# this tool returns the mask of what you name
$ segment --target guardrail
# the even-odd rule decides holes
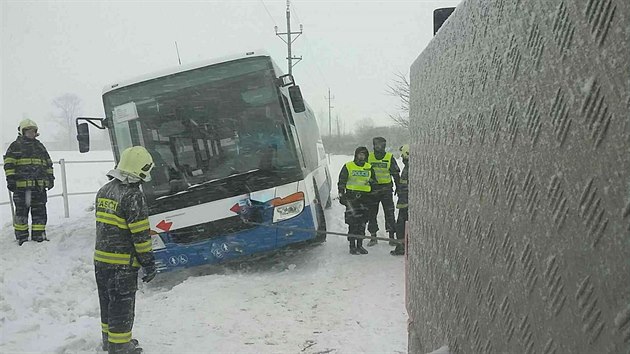
[[[58,161],[53,161],[53,164],[59,164],[61,168],[61,181],[62,193],[56,194],[48,195],[48,198],[61,197],[63,198],[64,206],[64,217],[69,219],[69,196],[78,195],[84,195],[95,194],[97,191],[87,192],[68,192],[67,184],[66,169],[66,164],[77,164],[100,163],[105,163],[114,162],[114,160],[103,160],[81,161],[66,161],[65,159],[61,159]],[[9,204],[11,207],[12,216],[15,213],[12,198],[11,192],[9,191],[9,202],[0,202],[0,205],[5,205]],[[3,163],[0,163],[0,167],[4,165]]]

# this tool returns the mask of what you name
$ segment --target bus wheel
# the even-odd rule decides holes
[[[315,208],[315,212],[317,216],[317,231],[320,231],[321,233],[318,232],[314,240],[316,242],[326,242],[326,216],[324,213],[324,208],[322,208],[322,200],[319,196],[319,192],[317,192],[317,203],[314,203]],[[330,201],[330,196],[327,200]]]
[[[315,204],[315,209],[317,217],[318,223],[318,231],[323,232],[321,233],[317,233],[317,234],[314,240],[316,242],[325,242],[327,236],[324,232],[327,230],[326,225],[326,221],[324,211],[320,202]]]

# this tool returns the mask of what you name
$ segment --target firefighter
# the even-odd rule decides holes
[[[138,345],[138,341],[132,338],[132,329],[139,268],[143,268],[143,282],[149,282],[156,276],[156,269],[149,230],[148,210],[146,199],[140,188],[141,183],[150,180],[150,172],[154,165],[152,157],[144,147],[136,146],[123,150],[117,167],[106,174],[111,180],[98,191],[95,202],[96,210],[96,239],[94,257],[95,273],[100,305],[103,350],[113,353],[139,353],[143,350]]]
[[[377,232],[379,229],[377,221],[377,216],[379,207],[382,203],[385,219],[385,227],[390,239],[395,239],[395,221],[393,197],[393,189],[392,178],[397,187],[399,182],[399,175],[400,171],[395,159],[392,154],[385,151],[386,145],[386,139],[382,137],[375,137],[373,140],[374,151],[369,154],[368,160],[376,174],[376,179],[378,183],[374,186],[372,193],[374,203],[370,207],[370,215],[368,229],[372,237],[376,237]],[[371,239],[367,246],[371,247],[378,243],[377,239]],[[395,244],[390,242],[391,245]]]
[[[409,145],[407,144],[400,147],[401,157],[404,164],[404,167],[401,174],[397,190],[397,194],[398,198],[396,208],[399,209],[396,230],[396,238],[404,242],[405,234],[405,224],[408,219],[408,191],[409,157]],[[397,244],[395,249],[389,252],[393,255],[405,255],[405,246],[403,242],[402,244]]]
[[[53,165],[49,155],[43,144],[35,138],[39,136],[37,123],[29,119],[23,119],[18,126],[18,137],[8,148],[4,157],[4,167],[8,189],[13,193],[13,200],[15,207],[14,228],[16,240],[20,246],[29,239],[29,229],[28,216],[30,210],[31,218],[31,240],[39,242],[46,240],[46,234],[47,212],[46,208],[47,198],[47,190],[52,189],[54,185]]]
[[[372,185],[376,184],[375,173],[370,164],[366,162],[369,153],[366,147],[358,147],[355,152],[353,161],[347,162],[342,168],[339,175],[338,186],[339,202],[347,208],[344,214],[346,224],[348,224],[348,233],[355,235],[365,235],[365,229],[369,214],[369,207],[372,202],[371,195]],[[367,254],[368,252],[363,246],[363,238],[348,237],[349,245],[349,253],[353,255],[362,254]]]

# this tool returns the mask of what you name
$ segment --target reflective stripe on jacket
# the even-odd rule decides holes
[[[393,157],[392,153],[386,153],[382,159],[377,159],[372,151],[368,158],[368,163],[371,165],[375,172],[378,184],[391,184],[392,182],[390,169],[391,161]]]
[[[54,179],[53,168],[53,164],[47,151],[43,144],[36,139],[29,139],[19,135],[18,138],[9,146],[3,159],[4,165],[4,169],[7,182],[14,185],[18,188],[28,188],[30,189],[43,187],[47,188],[51,186]]]
[[[398,194],[398,199],[396,207],[399,209],[403,209],[408,207],[408,167],[406,164],[401,174],[397,190]]]
[[[345,164],[345,166],[348,171],[348,179],[345,188],[349,190],[365,192],[370,192],[371,190],[370,180],[371,176],[371,171],[372,167],[369,163],[365,163],[363,166],[359,166],[354,163],[354,161],[351,161]]]
[[[133,184],[126,183],[113,179],[98,191],[95,202],[96,210],[96,241],[94,257],[95,264],[104,266],[117,267],[138,267],[153,264],[154,260],[148,215],[148,209],[145,196],[139,188],[137,183]]]

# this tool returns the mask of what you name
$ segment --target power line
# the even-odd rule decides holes
[[[272,21],[273,22],[275,27],[277,27],[277,25],[274,19],[266,6],[266,5],[263,0],[260,0],[265,10]]]
[[[319,65],[317,60],[313,60],[312,62],[314,62],[315,66],[324,82],[326,86],[330,87],[330,86],[327,81],[325,76],[322,71]],[[303,34],[306,41],[307,50],[309,54],[312,58],[316,58],[313,54],[313,52],[310,47],[310,41],[307,36],[306,34]],[[295,15],[298,21],[301,22],[300,18],[297,12],[297,9],[294,2],[292,9],[291,10]]]

